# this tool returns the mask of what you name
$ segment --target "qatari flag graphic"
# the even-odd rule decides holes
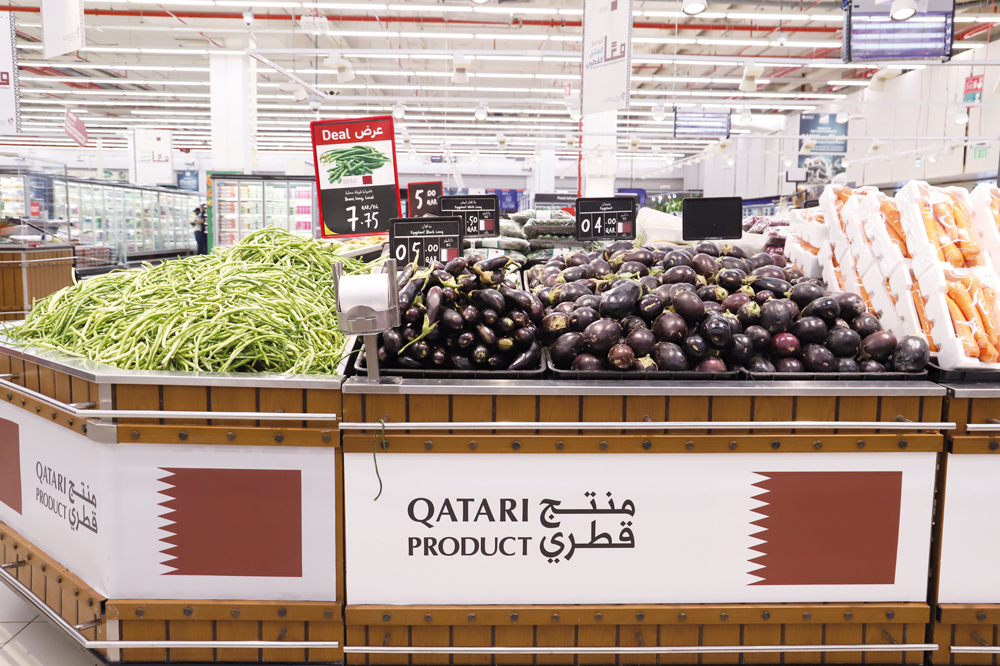
[[[754,498],[767,503],[754,511],[766,517],[751,523],[765,530],[752,535],[765,542],[752,549],[764,554],[750,561],[764,566],[750,573],[763,578],[753,585],[844,585],[891,584],[895,582],[902,480],[902,472],[757,472],[767,479],[753,485],[767,492]]]
[[[19,444],[19,428],[17,423],[4,419],[0,419],[0,501],[18,513],[22,514],[22,495],[20,471]]]
[[[161,529],[174,534],[161,540],[170,546],[162,552],[172,557],[163,564],[175,568],[168,575],[302,577],[302,511],[301,472],[296,470],[224,469],[190,468],[160,468],[171,475],[160,480],[173,486],[160,492],[171,499],[160,504],[170,510],[162,517],[174,522]],[[277,550],[261,547],[264,540],[281,545]]]

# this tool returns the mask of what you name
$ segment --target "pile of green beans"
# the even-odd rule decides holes
[[[154,267],[115,272],[85,280],[36,302],[22,325],[7,332],[13,342],[53,349],[128,370],[150,370],[335,374],[346,349],[346,338],[337,328],[332,270],[335,261],[343,264],[344,274],[368,273],[373,265],[336,255],[330,246],[271,227],[253,232],[234,247],[205,255],[168,261]]]
[[[376,149],[369,146],[354,146],[349,148],[343,148],[326,151],[320,157],[320,161],[326,164],[333,164],[334,166],[328,169],[329,183],[340,183],[344,177],[371,174],[377,169],[389,162],[389,158]]]

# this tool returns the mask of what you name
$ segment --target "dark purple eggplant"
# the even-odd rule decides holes
[[[506,369],[507,365],[507,360],[505,355],[500,353],[495,353],[490,355],[487,361],[487,365],[492,369],[499,370]]]
[[[551,288],[545,287],[535,292],[534,295],[539,299],[541,303],[546,304],[550,302],[549,297],[551,292]]]
[[[618,271],[619,275],[625,275],[630,274],[637,275],[641,277],[648,276],[650,272],[648,266],[642,263],[635,261],[625,261],[620,267]]]
[[[882,330],[881,325],[877,317],[868,313],[864,313],[850,321],[852,330],[854,330],[864,339],[873,334]]]
[[[653,250],[652,252],[654,265],[658,266],[662,266],[662,263],[667,253],[666,251],[660,250]]]
[[[800,308],[804,308],[815,300],[826,296],[825,291],[817,285],[810,283],[799,283],[791,287],[788,295]]]
[[[459,288],[459,284],[451,273],[444,270],[435,270],[432,274],[433,280],[442,287],[447,287],[455,289]]]
[[[707,317],[702,323],[699,331],[701,336],[704,337],[709,344],[716,349],[724,349],[731,343],[733,332],[728,321],[721,315]]]
[[[486,364],[490,356],[490,350],[484,345],[480,344],[473,347],[469,357],[474,363],[479,364]]]
[[[862,340],[859,334],[849,328],[832,328],[827,334],[824,341],[825,346],[837,357],[853,357],[857,355]]]
[[[744,334],[733,334],[730,346],[726,350],[724,354],[725,359],[730,366],[744,366],[750,359],[753,354],[753,344],[750,338]]]
[[[861,343],[860,348],[860,357],[866,359],[870,358],[883,364],[894,351],[897,345],[897,339],[890,331],[878,331],[864,338]]]
[[[694,292],[684,291],[675,294],[672,302],[672,306],[675,312],[684,318],[688,323],[695,323],[700,321],[705,315],[705,311],[704,302]]]
[[[708,255],[712,257],[720,257],[720,249],[717,244],[711,241],[701,241],[694,248],[696,252]]]
[[[608,362],[614,369],[623,371],[627,370],[631,370],[635,362],[635,354],[631,347],[626,344],[617,344],[608,351]]]
[[[676,313],[664,312],[653,322],[651,330],[658,341],[680,344],[686,336],[688,328],[685,319]]]
[[[567,332],[557,338],[549,349],[552,361],[557,368],[564,369],[568,369],[572,364],[575,358],[583,352],[585,347],[585,343],[581,334],[576,332]]]
[[[797,267],[793,265],[786,265],[784,268],[788,277],[789,281],[793,281],[800,278],[804,277],[803,272]]]
[[[574,303],[577,309],[586,307],[594,309],[596,311],[600,303],[601,297],[593,294],[588,294],[578,298]]]
[[[517,330],[514,335],[515,346],[519,348],[524,348],[530,346],[536,339],[538,337],[536,329],[532,326],[528,326]]]
[[[640,329],[645,329],[649,328],[646,322],[642,318],[633,315],[625,318],[620,321],[624,335],[626,335],[633,330]]]
[[[752,326],[758,326],[760,322],[761,307],[756,303],[748,300],[744,305],[740,307],[736,314],[739,321],[744,328],[748,328]]]
[[[682,282],[682,283],[669,284],[668,288],[670,295],[670,302],[672,303],[673,298],[682,291],[689,291],[695,294],[696,289],[693,283]]]
[[[592,323],[600,319],[599,313],[594,309],[590,307],[582,307],[574,310],[570,317],[569,325],[572,330],[577,332],[581,332]]]
[[[498,337],[494,331],[488,326],[483,323],[476,324],[476,331],[481,341],[488,346],[495,346],[497,342]]]
[[[481,308],[490,308],[498,312],[504,312],[507,308],[505,298],[501,292],[495,289],[481,289],[471,292],[469,297],[472,302]]]
[[[672,303],[672,297],[671,288],[675,285],[662,285],[655,289],[652,293],[663,302],[665,307],[669,307]]]
[[[461,349],[467,349],[471,347],[475,342],[476,338],[475,334],[470,331],[465,331],[459,335],[458,340],[458,347]]]
[[[788,298],[777,299],[785,306],[793,320],[793,321],[799,318],[801,314],[798,306],[795,302]]]
[[[575,309],[575,304],[571,302],[563,302],[552,308],[552,312],[559,312],[564,313],[568,315],[573,313]]]
[[[619,319],[629,315],[632,311],[641,294],[641,287],[635,282],[624,280],[603,295],[598,309],[602,317],[607,317]]]
[[[729,295],[726,290],[716,285],[704,285],[696,290],[697,295],[704,301],[711,301],[721,303]]]
[[[747,327],[744,332],[751,340],[756,351],[761,352],[769,349],[771,344],[772,337],[768,331],[758,325]]]
[[[384,346],[380,346],[377,350],[376,354],[380,363],[386,364],[390,364],[395,358],[394,356],[390,356]],[[367,360],[367,350],[365,356],[366,362]],[[367,367],[367,362],[365,363],[365,367]]]
[[[605,246],[604,251],[605,256],[609,257],[618,252],[629,251],[632,249],[632,242],[623,240],[621,241],[614,241]]]
[[[653,265],[654,261],[653,252],[645,248],[638,248],[626,254],[624,258],[625,263],[634,262],[640,263],[648,267]]]
[[[839,317],[840,309],[836,301],[832,297],[824,296],[811,301],[806,307],[801,310],[802,317],[816,316],[831,324]]]
[[[487,293],[481,294],[475,291],[472,295],[472,300],[478,303],[483,307],[487,307],[495,310],[498,312],[503,312],[509,307],[515,307],[527,312],[531,309],[534,299],[532,295],[525,291],[518,289],[512,289],[505,287],[501,287],[497,290],[483,290]],[[500,299],[488,294],[492,292],[499,294]]]
[[[704,357],[709,353],[710,347],[707,340],[699,335],[690,335],[684,339],[682,346],[683,350],[687,356],[693,359],[699,359]]]
[[[703,373],[715,373],[726,372],[728,369],[725,362],[721,358],[714,356],[709,356],[704,359],[696,366],[695,371]]]
[[[609,263],[602,258],[591,261],[587,266],[587,277],[592,279],[599,278],[609,275],[615,272]]]
[[[801,356],[802,348],[801,342],[793,333],[780,333],[772,337],[770,348],[772,356],[776,359]]]
[[[432,365],[439,367],[443,367],[448,364],[449,356],[447,350],[443,347],[438,346],[433,349],[430,358]]]
[[[587,266],[570,266],[560,272],[557,282],[560,283],[568,283],[577,281],[589,277]]]
[[[929,360],[930,349],[927,342],[923,338],[912,335],[903,337],[898,343],[892,357],[894,367],[896,371],[913,373],[923,371]]]
[[[406,343],[401,333],[396,329],[389,329],[382,334],[382,342],[388,354],[393,357],[397,355],[399,351]]]
[[[425,325],[429,325],[436,322],[441,312],[443,300],[442,288],[436,285],[429,288],[425,301],[426,315]]]
[[[577,356],[573,361],[571,366],[571,370],[578,371],[594,371],[603,369],[603,364],[601,360],[593,355],[584,353]]]
[[[467,323],[476,323],[479,318],[479,310],[476,306],[470,305],[463,309],[462,314],[463,320]]]
[[[625,338],[625,344],[629,346],[634,352],[636,357],[642,357],[650,354],[656,342],[656,337],[650,330],[643,328],[639,328],[628,332]]]
[[[758,268],[765,265],[773,265],[773,259],[770,254],[762,252],[749,257],[749,261],[754,265],[754,268]]]
[[[653,321],[663,312],[664,308],[663,302],[656,296],[651,293],[641,297],[638,303],[637,308],[640,317],[647,321]]]
[[[754,301],[760,305],[774,298],[774,293],[769,290],[761,290],[754,295]]]
[[[541,323],[542,341],[546,344],[551,344],[559,337],[571,329],[571,316],[564,313],[555,312],[544,317]]]
[[[865,373],[877,373],[886,372],[886,368],[880,363],[872,359],[862,361],[858,364],[860,372]]]
[[[538,368],[541,354],[541,347],[537,342],[533,342],[529,348],[518,356],[510,365],[508,369],[512,371],[516,371],[533,370]]]
[[[830,295],[838,304],[840,308],[840,312],[839,316],[844,319],[850,321],[867,311],[867,307],[861,296],[857,294],[846,292],[840,292]]]
[[[630,252],[627,250],[620,250],[609,255],[607,260],[612,267],[618,272],[622,272],[620,269],[621,265],[625,262],[625,256]]]
[[[559,284],[550,289],[548,296],[548,302],[551,306],[563,302],[574,302],[580,297],[584,295],[592,294],[592,291],[586,286],[580,282]]]
[[[455,353],[450,355],[450,361],[453,368],[460,370],[472,370],[474,367],[472,363],[467,356]]]
[[[837,367],[837,362],[836,358],[832,352],[824,346],[820,344],[807,344],[802,351],[802,362],[805,369],[810,372],[834,372]]]
[[[667,253],[663,261],[663,268],[668,270],[675,267],[684,266],[690,266],[691,258],[688,254],[680,251],[674,251]]]
[[[423,316],[423,313],[420,308],[416,307],[409,307],[405,312],[403,318],[406,321],[414,324],[422,320]]]
[[[750,272],[750,276],[776,278],[787,282],[787,273],[781,268],[771,265],[767,265],[756,268]]]
[[[685,283],[693,285],[697,282],[698,273],[691,266],[674,266],[666,271],[662,276],[663,284]]]
[[[401,329],[401,333],[406,343],[410,342],[416,339],[421,333],[415,328],[411,326],[406,326]]]
[[[706,278],[710,278],[717,274],[721,269],[721,265],[711,256],[707,254],[696,254],[691,261],[690,267],[695,270],[697,274]]]
[[[639,279],[639,283],[643,290],[643,294],[649,294],[661,286],[661,282],[659,276],[648,275]]]
[[[397,278],[397,287],[401,290],[413,276],[415,272],[415,262],[413,263],[407,264],[399,274]]]
[[[786,281],[778,278],[759,276],[754,276],[747,278],[748,284],[755,293],[765,290],[770,291],[775,294],[785,294],[790,290],[792,285]]]
[[[731,294],[738,291],[743,285],[743,281],[746,277],[746,273],[738,269],[724,269],[719,271],[715,276],[716,282],[719,286],[726,290]]]
[[[515,325],[522,328],[528,325],[531,321],[530,317],[524,311],[518,310],[512,310],[508,312],[508,317],[514,321]],[[556,312],[553,308],[548,314],[552,314]]]
[[[812,316],[804,316],[794,323],[791,329],[791,333],[795,335],[803,344],[814,343],[822,343],[826,338],[828,331],[828,327],[826,323],[818,317]]]
[[[788,357],[790,358],[783,358],[776,361],[775,366],[776,371],[780,373],[799,373],[804,371],[804,367],[800,359]]]
[[[704,305],[706,316],[713,313],[718,314],[723,314],[725,311],[721,304],[713,301],[705,301]]]
[[[837,361],[836,372],[841,373],[856,373],[860,371],[858,363],[852,358],[843,357],[839,357],[835,360]]]
[[[734,245],[730,245],[728,246],[724,246],[720,251],[721,255],[729,257],[733,257],[742,259],[746,259],[748,256],[741,246]]]
[[[772,300],[765,303],[761,306],[760,325],[768,331],[772,336],[789,331],[792,325],[792,317],[787,307],[780,301],[776,300]]]
[[[507,352],[512,350],[515,346],[515,342],[513,338],[509,337],[500,337],[497,342],[497,349],[502,352]]]
[[[412,345],[408,351],[408,353],[411,357],[422,361],[430,356],[431,348],[427,342],[423,340],[418,340]]]
[[[842,318],[839,318],[833,322],[830,326],[831,330],[839,328],[844,328],[852,330],[849,323]]]
[[[748,303],[750,303],[752,299],[745,293],[741,291],[737,291],[728,295],[721,303],[723,309],[732,314],[737,314],[741,307]]]
[[[590,260],[588,254],[583,251],[574,251],[565,256],[565,261],[567,266],[580,266],[588,264]]]
[[[671,342],[659,342],[654,347],[652,357],[659,371],[684,371],[689,369],[687,358],[682,349],[678,345]]]
[[[776,372],[775,366],[765,358],[760,356],[753,356],[747,364],[747,369],[752,373],[772,373]]]
[[[746,276],[752,270],[752,266],[747,262],[744,259],[731,256],[722,256],[717,260],[723,269],[736,269],[742,271]]]
[[[634,368],[637,372],[648,372],[655,371],[658,369],[653,359],[647,355],[647,356],[636,358]]]
[[[618,341],[622,336],[622,330],[618,321],[614,319],[601,319],[589,325],[582,334],[588,350],[593,353],[601,355],[606,354]]]
[[[492,327],[498,324],[500,317],[498,312],[490,308],[488,308],[481,311],[480,316],[481,321],[485,324]]]
[[[412,369],[418,369],[423,368],[423,363],[420,361],[410,356],[404,355],[396,358],[396,364],[403,368]]]

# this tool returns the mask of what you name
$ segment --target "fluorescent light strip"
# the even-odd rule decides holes
[[[115,78],[44,76],[22,76],[19,77],[19,81],[73,83],[88,83],[101,84],[99,83],[118,85],[126,84],[137,85],[166,85],[189,86],[206,86],[210,85],[210,81],[184,81],[162,80],[137,80],[125,78]]]

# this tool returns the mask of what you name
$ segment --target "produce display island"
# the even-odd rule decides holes
[[[5,321],[21,320],[31,308],[33,302],[73,283],[74,261],[73,248],[68,244],[33,245],[10,243],[1,243],[0,248],[0,282],[2,282],[3,300],[0,316]]]

